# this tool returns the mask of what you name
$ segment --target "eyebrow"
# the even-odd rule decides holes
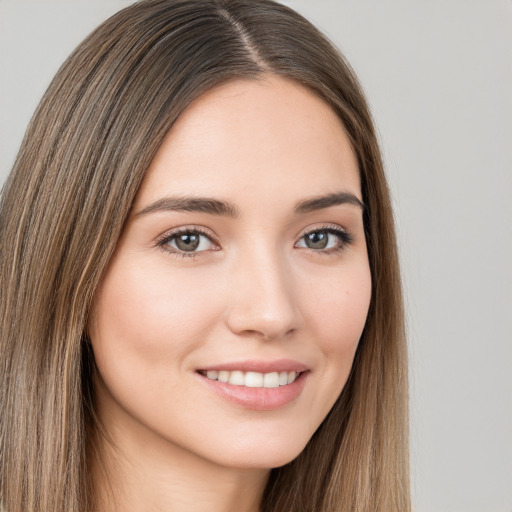
[[[186,196],[182,197],[174,196],[169,196],[158,200],[144,208],[136,214],[137,216],[144,215],[149,213],[166,211],[199,212],[221,216],[226,216],[235,218],[240,215],[238,208],[234,205],[225,201],[207,197],[192,197]]]
[[[137,213],[136,216],[145,215],[149,213],[170,211],[193,212],[197,212],[220,216],[225,216],[235,218],[240,217],[240,212],[236,205],[229,202],[208,197],[173,196],[169,196],[160,199],[150,204]],[[302,214],[338,205],[347,204],[357,206],[364,210],[366,205],[355,195],[349,192],[344,191],[310,198],[301,201],[296,204],[294,209],[296,213]]]
[[[295,209],[296,213],[306,213],[338,205],[347,204],[357,206],[364,210],[366,205],[355,195],[352,193],[343,191],[311,198],[301,201],[295,205]]]

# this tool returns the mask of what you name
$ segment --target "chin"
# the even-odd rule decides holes
[[[295,438],[288,435],[278,439],[267,440],[254,442],[253,444],[241,443],[235,443],[227,450],[223,450],[219,457],[215,457],[219,465],[241,469],[270,469],[280,467],[289,463],[299,456],[307,444],[310,438]]]

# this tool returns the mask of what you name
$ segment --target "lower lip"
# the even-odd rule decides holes
[[[293,383],[273,388],[254,388],[234,385],[216,380],[210,379],[198,373],[199,377],[214,391],[223,398],[237,405],[247,409],[262,411],[272,410],[286,406],[298,398],[303,389],[310,371],[305,371],[300,374]]]

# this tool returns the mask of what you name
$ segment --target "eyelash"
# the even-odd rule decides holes
[[[210,232],[208,232],[198,227],[189,227],[180,229],[167,233],[158,238],[155,245],[164,251],[182,259],[198,257],[203,251],[192,251],[188,252],[169,247],[169,243],[176,238],[182,235],[201,235],[207,238],[214,246],[219,247],[219,245],[214,239]],[[343,251],[347,245],[353,244],[353,236],[344,230],[334,225],[327,225],[304,232],[299,238],[299,242],[307,236],[316,233],[325,233],[337,236],[340,241],[336,247],[325,250],[320,249],[318,250],[308,248],[315,253],[326,256]],[[300,247],[300,249],[309,249],[306,247]]]
[[[194,258],[200,255],[200,253],[205,251],[195,251],[191,252],[181,251],[178,249],[170,248],[168,244],[174,239],[183,235],[201,235],[207,238],[214,245],[218,247],[219,245],[213,238],[210,232],[208,232],[198,227],[189,227],[185,228],[180,228],[169,233],[166,233],[156,240],[156,244],[160,249],[177,257],[188,258]]]
[[[303,249],[309,249],[315,253],[324,256],[340,253],[349,245],[353,243],[354,237],[346,231],[335,225],[327,225],[306,231],[299,237],[299,241],[303,240],[305,237],[314,233],[325,233],[335,235],[338,239],[338,246],[328,249],[320,250],[311,249],[306,247]]]

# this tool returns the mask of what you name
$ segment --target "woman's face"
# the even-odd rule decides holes
[[[263,468],[279,466],[296,458],[330,410],[346,382],[367,315],[372,290],[362,217],[361,192],[357,161],[341,122],[329,107],[316,96],[289,80],[273,77],[258,81],[236,81],[215,89],[193,102],[171,129],[148,170],[123,233],[94,300],[89,330],[98,370],[96,389],[99,412],[108,430],[124,442],[157,454],[200,458],[228,467]]]

